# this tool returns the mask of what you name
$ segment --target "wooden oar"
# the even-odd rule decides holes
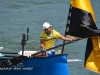
[[[19,54],[19,51],[18,53],[16,52],[0,52],[0,53],[5,54]]]
[[[27,58],[29,57],[25,56],[21,56],[23,55],[15,57],[14,57],[10,59],[5,60],[1,62],[0,61],[0,65],[1,69],[3,67],[9,67],[13,65],[15,65],[22,62]],[[52,49],[58,48],[58,47],[72,43],[74,41],[70,41],[68,42],[67,42],[63,44],[58,45],[49,49],[46,50],[48,51]],[[34,54],[30,55],[34,57],[34,55],[45,52],[46,51],[41,51],[43,52],[38,52]],[[74,40],[76,41],[81,40],[79,38],[77,39]]]
[[[18,52],[0,52],[2,55],[5,54],[17,54],[22,55],[22,51]],[[24,56],[28,56],[37,52],[38,51],[24,51]]]
[[[74,42],[72,41],[70,41],[65,43],[64,43],[56,46],[48,49],[44,51],[38,52],[31,55],[32,56],[36,55],[37,54],[42,53],[46,51],[48,51],[59,47],[69,44]],[[75,41],[81,40],[82,39],[78,38],[73,41]]]
[[[0,57],[17,57],[12,55],[7,55],[0,53]]]

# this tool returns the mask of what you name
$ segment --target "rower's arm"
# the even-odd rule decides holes
[[[68,38],[61,35],[60,38],[61,39],[67,41],[73,41],[75,39],[73,38]]]
[[[44,41],[43,39],[40,39],[40,47],[43,49],[41,50],[45,50]]]

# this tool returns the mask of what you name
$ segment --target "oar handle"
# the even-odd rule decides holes
[[[27,40],[25,41],[28,41],[29,37],[28,32],[29,34],[29,28],[27,28]]]
[[[27,33],[29,33],[29,28],[27,28]]]
[[[70,41],[65,43],[64,43],[51,48],[47,49],[47,51],[57,48],[61,46],[66,45],[74,42],[72,41]],[[81,39],[78,39],[80,38],[73,40],[76,41],[77,41]]]

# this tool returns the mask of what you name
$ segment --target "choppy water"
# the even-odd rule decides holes
[[[0,51],[10,51],[17,52],[21,50],[22,49],[21,42],[22,38],[22,34],[24,34],[26,33],[26,29],[28,28],[30,29],[29,34],[29,39],[26,44],[25,49],[26,50],[40,50],[39,41],[40,38],[39,37],[42,30],[42,24],[46,21],[50,22],[53,26],[53,28],[60,32],[63,36],[64,34],[66,24],[67,16],[69,8],[69,0],[52,0],[54,1],[46,0],[0,0],[0,46],[4,47],[4,49]],[[69,62],[69,69],[70,75],[99,75],[95,73],[84,68],[84,54],[85,50],[86,40],[82,40],[75,43],[70,44],[65,46],[65,51],[63,52],[68,54],[68,59],[79,59],[83,61],[77,62]],[[91,2],[93,6],[97,23],[98,28],[100,28],[100,13],[99,15],[100,9],[100,4],[99,6],[100,1],[98,0],[91,0]],[[59,39],[58,44],[63,43]],[[57,48],[60,49],[62,48]]]

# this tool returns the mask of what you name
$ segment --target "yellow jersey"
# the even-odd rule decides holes
[[[55,30],[53,29],[51,34],[48,36],[45,32],[44,30],[40,35],[40,38],[44,40],[44,45],[46,49],[52,48],[54,46],[56,39],[60,38],[61,34]]]

